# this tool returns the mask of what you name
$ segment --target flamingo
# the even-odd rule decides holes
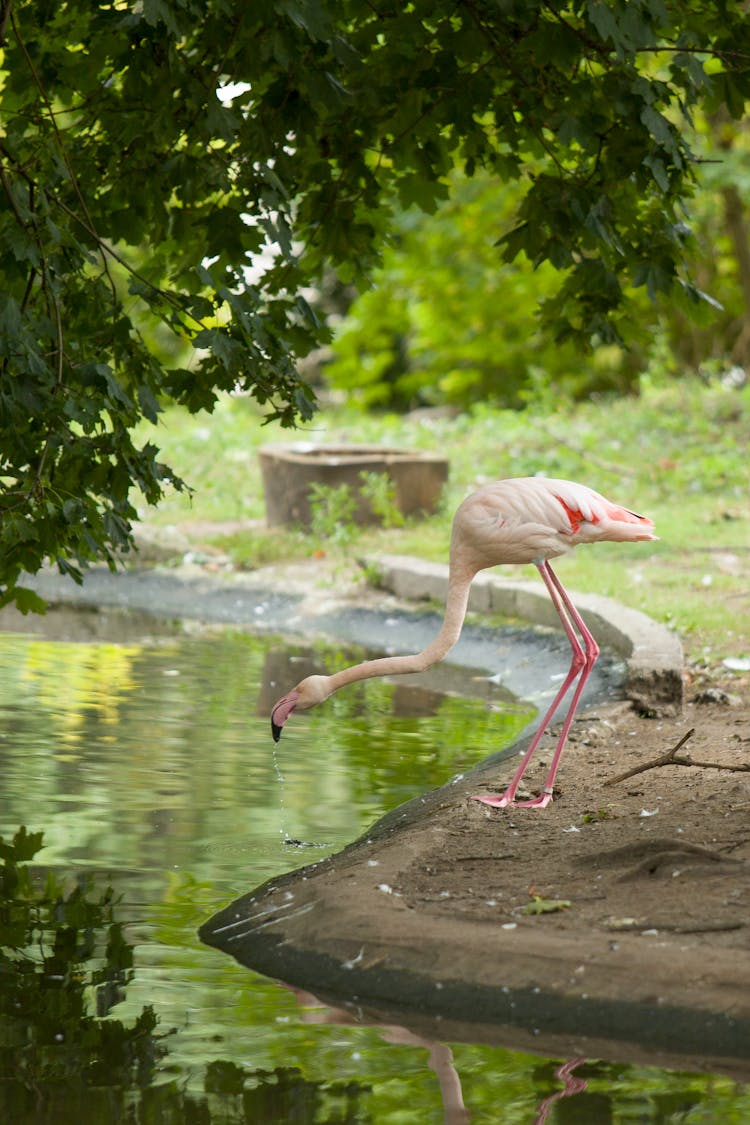
[[[573,650],[570,667],[505,792],[499,795],[483,795],[473,798],[492,807],[547,807],[552,800],[554,783],[569,731],[584,688],[600,651],[597,644],[549,562],[581,544],[603,541],[655,540],[653,521],[613,502],[587,486],[564,480],[540,477],[508,478],[484,485],[464,499],[455,513],[451,535],[449,576],[444,619],[438,635],[421,653],[372,659],[329,675],[309,675],[274,705],[271,714],[272,736],[277,743],[285,723],[295,711],[314,707],[348,684],[372,677],[420,672],[442,660],[459,639],[467,608],[470,586],[475,575],[481,570],[503,564],[534,564],[538,569]],[[572,694],[541,793],[529,800],[517,800],[518,786],[554,714],[571,687]]]

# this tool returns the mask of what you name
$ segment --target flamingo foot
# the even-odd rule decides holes
[[[499,808],[513,806],[513,798],[507,790],[505,794],[499,795],[473,795],[470,799],[483,803],[491,807]]]
[[[544,809],[552,802],[553,796],[551,792],[543,792],[533,799],[521,801],[514,801],[511,807],[528,807]]]
[[[526,800],[517,800],[510,788],[502,795],[473,795],[471,799],[495,808],[507,807],[512,808],[524,807],[545,808],[552,802],[553,792],[545,790],[536,797]]]

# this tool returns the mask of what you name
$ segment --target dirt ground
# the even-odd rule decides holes
[[[430,912],[438,911],[448,891],[452,911],[505,922],[532,917],[535,908],[545,915],[545,928],[566,931],[582,927],[603,929],[610,933],[649,931],[710,935],[710,947],[735,945],[750,952],[750,710],[746,690],[738,696],[736,682],[690,692],[683,716],[665,721],[641,718],[625,703],[609,714],[583,716],[574,726],[559,775],[559,789],[549,809],[493,810],[474,802],[442,811],[454,848],[446,844],[430,865],[410,866],[401,875],[401,890],[407,900]],[[653,765],[693,730],[675,757],[688,764]],[[544,754],[527,775],[531,792],[543,776]],[[492,769],[493,780],[505,781],[510,771],[509,764]],[[495,790],[488,777],[480,786],[475,778],[472,788],[478,792]],[[726,702],[701,702],[706,692]],[[636,769],[642,771],[617,782],[617,777]],[[571,906],[554,909],[554,903],[568,900]]]

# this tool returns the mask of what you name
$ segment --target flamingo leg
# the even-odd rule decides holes
[[[546,807],[552,800],[554,782],[573,719],[584,687],[599,654],[599,647],[574,605],[569,595],[547,561],[536,564],[560,619],[572,649],[572,658],[568,672],[543,719],[506,791],[498,796],[477,796],[472,798],[493,807]],[[577,678],[578,678],[540,796],[527,801],[516,801],[516,793],[521,779],[558,707]],[[583,644],[579,641],[573,625],[580,633]]]

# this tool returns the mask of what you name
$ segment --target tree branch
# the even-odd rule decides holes
[[[657,758],[647,763],[635,767],[621,774],[605,780],[604,785],[612,785],[623,781],[642,772],[661,766],[675,763],[675,755],[694,733],[694,728],[691,728],[679,741],[673,748]]]
[[[19,209],[12,191],[12,187],[9,179],[5,165],[1,160],[0,162],[0,182],[13,212],[20,227],[25,229],[27,224]],[[0,154],[5,150],[0,145]]]
[[[700,768],[724,770],[735,772],[750,772],[750,763],[745,763],[738,765],[694,760],[688,755],[677,757],[678,752],[696,731],[692,728],[682,736],[675,746],[665,753],[656,758],[613,777],[606,779],[602,784],[607,785],[614,785],[646,771],[668,765],[679,765]]]
[[[6,27],[11,14],[12,0],[3,0],[3,2],[0,6],[0,47],[4,46],[6,41]]]
[[[55,115],[50,99],[43,85],[19,28],[14,13],[10,12],[10,20],[12,28],[25,59],[35,86],[44,105],[49,118],[61,158],[69,175],[72,188],[79,201],[89,227],[94,232],[94,223],[85,198],[70,160]],[[113,302],[116,302],[116,288],[112,277],[109,271],[109,264],[101,249],[102,241],[97,237],[97,243],[100,249],[104,271],[109,281]]]

